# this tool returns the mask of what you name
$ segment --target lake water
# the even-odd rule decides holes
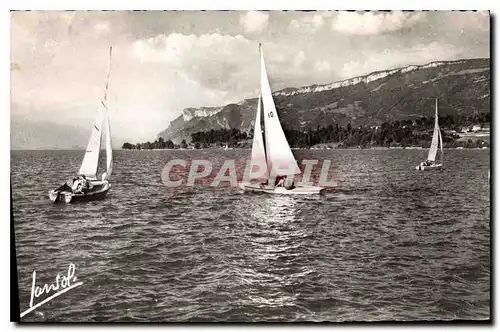
[[[490,150],[445,150],[445,167],[442,171],[418,172],[413,167],[426,158],[427,150],[295,150],[298,159],[332,159],[331,174],[338,182],[338,187],[318,197],[300,197],[244,193],[230,186],[210,187],[208,181],[201,181],[193,187],[166,188],[161,179],[162,169],[170,159],[209,159],[220,165],[227,159],[246,160],[250,150],[227,150],[116,151],[112,187],[105,200],[78,204],[51,204],[47,192],[62,184],[79,169],[83,151],[11,151],[11,175],[21,313],[29,308],[33,270],[38,285],[55,282],[56,275],[65,273],[72,262],[76,267],[75,275],[83,284],[46,303],[24,317],[22,321],[137,321],[141,322],[214,321],[337,321],[490,319],[490,186],[488,180]]]

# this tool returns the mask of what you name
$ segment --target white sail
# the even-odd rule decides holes
[[[78,174],[84,175],[89,178],[96,178],[97,169],[98,165],[100,149],[101,145],[102,127],[103,119],[101,110],[99,110],[96,121],[95,121],[87,147],[85,155]]]
[[[113,162],[112,157],[111,136],[109,119],[107,109],[107,97],[108,83],[110,68],[110,64],[112,48],[110,46],[110,58],[109,60],[105,83],[104,99],[101,104],[101,107],[98,112],[97,118],[94,124],[83,161],[79,171],[79,173],[91,179],[97,179],[97,171],[101,146],[101,142],[103,130],[106,130],[106,160],[107,158],[106,167],[106,179],[109,179],[112,171]],[[104,129],[103,126],[103,121],[104,123]]]
[[[435,161],[438,149],[439,141],[439,137],[440,133],[439,132],[438,117],[437,98],[436,100],[436,108],[435,113],[436,111],[435,118],[435,125],[433,133],[433,136],[430,149],[428,155],[427,159],[431,161]]]
[[[113,154],[112,150],[111,133],[110,126],[109,117],[107,113],[107,107],[106,110],[105,120],[106,138],[106,175],[105,180],[109,180],[112,173],[113,165]]]
[[[442,135],[440,129],[439,130],[439,139],[441,156],[441,163],[443,163],[443,148]]]
[[[285,175],[300,174],[301,172],[294,157],[287,141],[280,123],[272,95],[270,85],[268,79],[262,51],[260,46],[261,68],[261,91],[264,120],[266,151],[267,161],[268,167],[271,171],[272,176],[277,175]]]
[[[265,151],[264,146],[264,142],[262,134],[261,121],[261,115],[262,111],[261,106],[261,97],[259,96],[255,121],[254,130],[254,134],[252,146],[251,162],[252,168],[254,165],[265,166],[266,170],[264,174],[267,174],[267,167]],[[256,174],[251,172],[250,174]],[[261,172],[255,173],[257,174]]]

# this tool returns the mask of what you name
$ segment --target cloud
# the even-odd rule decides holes
[[[332,28],[337,31],[348,34],[355,35],[375,35],[400,30],[404,28],[412,26],[424,18],[425,14],[421,12],[414,13],[410,12],[394,11],[386,13],[376,12],[367,12],[363,13],[355,12],[348,12],[342,11],[333,19]]]
[[[41,119],[72,124],[76,122],[91,126],[96,108],[101,100],[109,47],[113,44],[113,57],[108,98],[114,134],[132,140],[149,139],[162,130],[187,107],[218,106],[256,96],[259,88],[259,69],[258,40],[263,40],[266,65],[272,89],[326,83],[389,68],[434,61],[489,56],[489,18],[487,12],[438,12],[414,13],[392,12],[388,13],[304,12],[238,12],[130,12],[24,11],[11,13],[11,101],[18,106],[11,108],[11,115],[26,114],[32,119]]]
[[[66,11],[61,13],[58,15],[67,25],[71,25],[74,21],[77,13],[76,11]]]
[[[298,19],[294,19],[290,21],[288,28],[289,31],[294,32],[313,33],[320,29],[324,26],[325,22],[324,17],[329,17],[333,14],[330,12],[319,12],[312,15],[308,14],[302,18]]]
[[[392,48],[379,52],[363,52],[360,56],[360,60],[355,60],[345,63],[340,71],[340,76],[345,79],[370,73],[375,71],[391,69],[408,65],[417,64],[426,64],[435,61],[440,61],[453,60],[459,58],[463,50],[459,47],[450,44],[446,44],[438,42],[433,42],[429,44],[418,44],[409,48],[397,49]]]
[[[478,30],[484,32],[490,32],[490,19],[488,11],[480,11],[478,12],[459,12],[451,14],[451,13],[447,16],[448,20],[447,26],[451,26],[456,31],[464,31],[462,30],[471,31]]]
[[[217,34],[189,35],[174,33],[167,35],[160,35],[150,38],[136,41],[134,45],[134,55],[144,62],[157,62],[166,64],[171,70],[180,72],[190,79],[210,88],[221,90],[228,89],[232,86],[240,84],[234,75],[239,74],[245,76],[244,69],[249,62],[257,63],[257,44],[240,35],[234,36]]]
[[[94,25],[94,30],[99,33],[107,33],[111,32],[110,26],[108,22],[101,22]]]
[[[243,26],[245,31],[249,33],[253,33],[260,32],[268,26],[269,14],[257,11],[250,11],[245,14],[240,16],[240,22]]]
[[[230,101],[238,101],[242,98],[254,97],[258,87],[260,68],[257,43],[239,35],[234,36],[217,34],[189,35],[174,33],[168,35],[161,35],[136,41],[133,48],[135,57],[145,63],[153,63],[176,73],[186,81],[197,82],[200,87],[213,90],[216,96],[228,101],[229,96],[235,96]],[[298,50],[294,45],[268,42],[263,45],[266,66],[273,90],[290,86],[296,84],[301,85],[302,78],[310,76],[311,60],[304,50]]]
[[[329,72],[332,70],[332,66],[331,65],[328,61],[324,60],[321,60],[316,62],[314,67],[317,72]]]
[[[137,57],[143,61],[166,62],[176,65],[181,65],[187,62],[193,63],[196,59],[208,58],[213,55],[212,59],[222,59],[233,62],[238,60],[231,57],[242,48],[250,47],[251,41],[240,35],[235,36],[223,35],[218,33],[197,35],[192,34],[188,35],[177,33],[173,33],[168,35],[159,35],[150,38],[137,40],[134,44],[134,52]]]
[[[295,55],[293,61],[294,67],[298,67],[302,66],[302,65],[306,59],[306,57],[304,51],[301,50],[300,52]]]

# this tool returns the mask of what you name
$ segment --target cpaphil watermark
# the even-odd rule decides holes
[[[174,159],[167,162],[163,169],[161,176],[163,183],[168,187],[191,186],[201,182],[206,183],[213,187],[224,186],[228,186],[237,187],[240,182],[249,182],[254,179],[266,179],[270,181],[275,181],[277,177],[285,175],[292,177],[297,185],[315,185],[323,187],[337,187],[338,183],[330,175],[331,160],[323,160],[321,164],[319,160],[302,160],[303,169],[299,170],[297,165],[294,163],[290,165],[279,163],[269,165],[263,160],[248,160],[244,162],[237,160],[228,159],[224,161],[220,167],[215,167],[213,163],[209,160],[201,159],[196,159],[189,162],[182,159]]]

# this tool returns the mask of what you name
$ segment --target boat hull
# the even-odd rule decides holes
[[[107,182],[101,186],[86,193],[74,193],[70,191],[66,190],[60,191],[54,190],[49,192],[49,199],[54,203],[67,203],[86,202],[91,201],[100,200],[104,199],[108,192],[111,186],[112,185]]]
[[[428,166],[419,165],[415,167],[417,171],[418,170],[422,171],[431,170],[435,170],[440,169],[442,168],[442,164],[436,164]]]
[[[312,186],[297,186],[291,189],[287,189],[284,187],[275,187],[271,186],[252,183],[241,183],[240,188],[247,192],[259,192],[272,194],[295,195],[317,195],[322,193],[326,189],[322,187]]]

